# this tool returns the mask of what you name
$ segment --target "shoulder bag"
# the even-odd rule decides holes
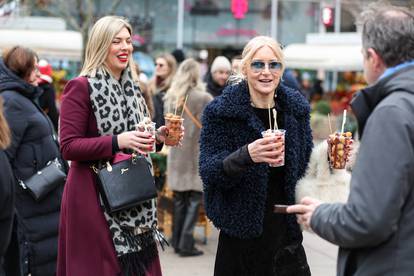
[[[64,160],[61,161],[57,156],[55,159],[48,161],[45,167],[38,171],[33,175],[29,178],[25,180],[18,179],[18,183],[23,189],[28,191],[34,199],[38,202],[45,198],[45,196],[59,186],[64,184],[66,180],[66,167],[63,167],[66,165]],[[48,117],[44,115],[52,131],[52,137],[58,148],[59,148],[59,144],[57,140],[57,136],[54,130],[53,126]],[[38,109],[40,108],[36,106]]]
[[[150,170],[150,166],[147,160],[142,156],[134,154],[130,155],[120,153],[116,154],[112,164],[108,160],[103,168],[98,169],[94,166],[92,167],[98,177],[98,186],[106,211],[111,214],[112,213],[128,209],[136,206],[143,202],[156,197],[157,193],[153,176]]]

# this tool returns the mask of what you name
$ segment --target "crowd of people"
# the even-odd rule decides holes
[[[185,56],[181,49],[155,57],[155,75],[148,80],[142,76],[132,57],[132,27],[124,17],[104,16],[93,25],[86,43],[85,58],[80,74],[65,85],[60,108],[56,108],[50,65],[29,48],[15,46],[4,52],[0,60],[0,208],[0,276],[94,275],[162,276],[159,248],[169,244],[159,228],[156,195],[116,211],[110,210],[98,174],[101,169],[110,172],[119,159],[136,161],[137,156],[145,162],[160,193],[167,184],[172,193],[173,211],[171,245],[179,257],[199,256],[204,252],[195,246],[194,233],[200,208],[204,208],[207,216],[220,231],[214,269],[214,276],[304,276],[312,275],[302,243],[302,230],[309,230],[340,247],[337,275],[411,275],[413,267],[411,260],[414,249],[411,243],[414,225],[410,220],[414,202],[413,182],[414,176],[414,90],[414,14],[406,8],[374,4],[368,7],[361,16],[364,75],[369,87],[358,91],[351,104],[359,134],[359,145],[341,144],[345,160],[354,159],[347,174],[347,191],[340,191],[341,203],[324,203],[321,198],[308,197],[299,187],[319,168],[324,168],[324,182],[328,186],[344,180],[331,166],[332,155],[323,136],[324,147],[313,148],[308,83],[299,84],[286,66],[280,43],[267,36],[255,36],[245,46],[241,54],[230,60],[224,56],[216,56],[204,77],[199,62]],[[153,167],[159,166],[159,156],[165,156],[167,170],[154,176]],[[156,123],[153,131],[142,127],[143,122]],[[317,180],[309,189],[321,189]],[[121,169],[120,174],[128,174],[129,167]],[[140,179],[129,179],[139,185]],[[179,137],[172,143],[172,136]]]

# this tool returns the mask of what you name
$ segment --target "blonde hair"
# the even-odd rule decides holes
[[[270,48],[273,52],[278,60],[278,61],[282,63],[282,67],[280,73],[282,76],[285,69],[285,64],[283,52],[281,47],[279,43],[274,39],[270,37],[266,36],[257,36],[250,40],[245,46],[242,53],[241,60],[240,73],[235,75],[231,75],[229,82],[234,83],[240,82],[242,80],[246,79],[246,74],[247,66],[249,66],[252,59],[258,50],[266,46]]]
[[[114,16],[106,16],[101,18],[95,23],[90,32],[85,51],[85,60],[79,76],[89,76],[94,77],[96,70],[103,67],[107,71],[109,70],[105,65],[105,61],[107,57],[109,49],[114,38],[123,28],[127,28],[128,32],[132,35],[132,28],[125,17]],[[133,59],[131,54],[129,61],[128,67],[133,68]],[[138,79],[135,70],[131,70],[134,79]]]
[[[168,66],[169,70],[169,72],[166,78],[162,80],[158,80],[161,81],[158,85],[157,82],[157,75],[156,77],[155,73],[153,78],[150,82],[150,91],[153,96],[161,91],[165,91],[169,89],[171,85],[172,81],[177,69],[177,63],[173,55],[166,53],[157,56],[155,60],[160,59],[164,59],[166,62]]]
[[[167,92],[164,98],[165,105],[165,109],[167,112],[169,108],[176,105],[176,101],[178,101],[181,109],[184,102],[184,99],[187,93],[188,93],[192,90],[197,91],[205,91],[205,85],[201,79],[200,74],[200,67],[198,62],[191,58],[189,58],[182,62],[178,69],[178,70],[172,81],[171,87]]]
[[[8,147],[11,141],[10,140],[10,130],[6,120],[3,114],[3,100],[1,96],[0,97],[0,149],[4,149]]]

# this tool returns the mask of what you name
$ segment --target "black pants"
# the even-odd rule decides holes
[[[201,203],[202,197],[202,193],[194,191],[188,191],[180,192],[174,191],[174,210],[172,238],[172,244],[174,249],[182,251],[191,251],[194,247],[194,238],[193,234],[196,223],[198,218],[199,208]]]

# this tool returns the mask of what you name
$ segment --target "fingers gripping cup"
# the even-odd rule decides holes
[[[352,132],[341,133],[337,132],[336,133],[329,135],[328,141],[328,155],[329,159],[330,167],[334,169],[345,169],[347,159],[349,155],[349,147],[352,142]]]
[[[155,152],[156,150],[156,143],[155,139],[156,129],[156,123],[151,121],[151,119],[147,117],[145,117],[141,122],[136,125],[136,129],[140,131],[142,131],[150,133],[154,139],[154,142],[152,146],[152,150],[147,152]]]
[[[179,143],[181,138],[182,132],[182,125],[184,120],[181,116],[172,114],[173,113],[167,113],[164,118],[165,118],[165,125],[168,131],[164,143],[169,146],[177,146]]]
[[[280,167],[285,165],[285,147],[284,149],[285,133],[286,131],[283,129],[269,129],[267,130],[262,132],[262,137],[281,137],[282,139],[277,142],[283,142],[283,144],[281,148],[282,152],[282,153],[279,157],[280,160],[282,161],[276,164],[269,164],[270,167]]]

